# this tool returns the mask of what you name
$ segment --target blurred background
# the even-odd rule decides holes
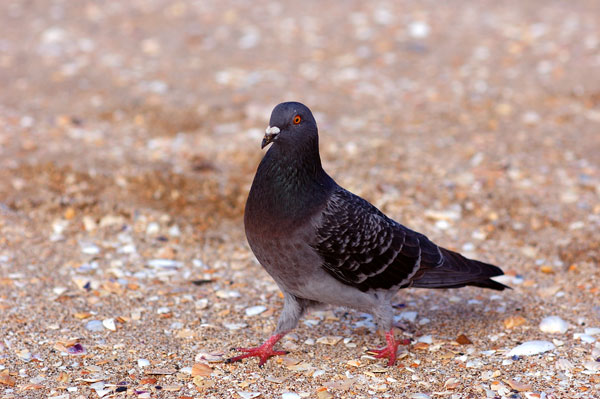
[[[520,233],[575,221],[585,223],[587,214],[598,214],[598,154],[600,150],[600,5],[595,1],[532,1],[518,5],[493,1],[448,3],[428,2],[299,2],[145,1],[123,2],[5,1],[0,18],[0,127],[1,198],[4,208],[44,214],[79,208],[97,218],[109,208],[130,212],[139,205],[193,217],[203,228],[225,218],[239,218],[253,172],[261,154],[258,146],[272,108],[281,101],[303,101],[316,113],[321,132],[322,151],[326,167],[341,182],[405,220],[427,208],[464,207],[471,192],[482,217]]]
[[[443,245],[503,266],[510,285],[521,284],[515,301],[528,301],[530,310],[550,305],[568,314],[591,318],[599,316],[598,299],[600,242],[600,2],[536,0],[521,2],[497,1],[215,1],[133,0],[129,1],[3,0],[0,6],[0,270],[16,281],[33,272],[39,279],[17,284],[8,276],[0,288],[12,290],[0,304],[6,322],[17,313],[42,311],[34,303],[21,299],[42,291],[53,298],[67,290],[84,296],[86,305],[125,310],[139,305],[128,284],[135,282],[137,292],[162,298],[174,285],[216,302],[203,317],[234,318],[240,309],[213,294],[226,284],[238,284],[245,297],[267,300],[278,290],[255,263],[246,245],[241,218],[247,192],[261,155],[260,142],[273,107],[281,101],[302,101],[314,111],[320,130],[321,153],[325,168],[340,184],[372,201],[389,215]],[[146,286],[147,258],[183,261],[182,270]],[[87,282],[112,298],[115,293],[101,284],[120,277],[120,300],[91,301],[81,289]],[[48,331],[47,321],[56,309],[44,309],[29,331]],[[217,281],[210,289],[183,288],[191,278]],[[260,330],[243,333],[253,342],[272,327],[272,314]],[[79,320],[61,316],[66,326],[87,335]],[[178,320],[194,331],[193,308]],[[535,319],[537,309],[524,318]]]
[[[473,190],[501,219],[520,208],[542,226],[547,218],[562,219],[574,212],[591,213],[597,203],[600,103],[600,5],[595,1],[532,1],[518,5],[493,1],[447,3],[429,2],[299,2],[145,1],[123,2],[5,1],[0,19],[0,101],[2,188],[4,206],[31,211],[49,204],[44,189],[74,173],[76,177],[63,205],[95,207],[78,197],[77,180],[88,181],[89,195],[127,208],[121,198],[176,212],[202,213],[200,208],[218,207],[225,217],[238,217],[259,156],[259,143],[273,106],[287,100],[303,101],[317,113],[325,165],[340,181],[384,206],[404,208],[402,201],[418,200],[419,207]],[[554,195],[545,211],[537,203]],[[579,193],[563,187],[592,187]],[[571,206],[557,209],[563,196]],[[201,217],[217,217],[211,211]],[[488,201],[501,197],[497,205]]]

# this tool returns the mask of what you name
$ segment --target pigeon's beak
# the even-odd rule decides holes
[[[277,137],[280,132],[280,129],[276,126],[270,126],[266,128],[264,137],[261,144],[261,149],[262,149],[270,143],[274,141]]]

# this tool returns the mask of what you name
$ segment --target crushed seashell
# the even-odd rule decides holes
[[[525,342],[509,351],[506,354],[507,357],[518,356],[527,356],[534,355],[546,352],[555,349],[555,345],[548,341],[534,340],[536,341],[531,341]]]

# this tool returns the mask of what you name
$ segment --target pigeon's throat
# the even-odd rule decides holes
[[[297,208],[301,208],[320,198],[327,189],[329,177],[323,170],[320,164],[297,164],[290,163],[286,164],[272,165],[275,167],[265,176],[268,180],[267,184],[270,188],[270,192],[275,206],[293,210]]]

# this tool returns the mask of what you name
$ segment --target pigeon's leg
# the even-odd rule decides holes
[[[401,344],[408,345],[411,341],[405,340],[396,341],[394,334],[393,317],[393,308],[385,297],[376,297],[381,300],[380,305],[374,309],[374,315],[378,326],[387,331],[385,336],[387,345],[383,348],[368,350],[368,352],[373,353],[376,358],[388,358],[388,367],[393,366],[395,362],[397,353],[398,346]]]
[[[287,354],[287,351],[274,351],[273,347],[286,333],[296,327],[300,318],[306,309],[312,302],[294,296],[284,291],[284,307],[280,316],[277,327],[274,334],[261,346],[252,348],[235,348],[237,350],[245,353],[226,360],[227,363],[239,361],[245,358],[252,357],[260,357],[259,367],[262,367],[269,358],[274,356]]]
[[[393,328],[386,333],[386,338],[387,346],[379,349],[372,349],[367,351],[374,354],[376,358],[388,358],[388,368],[394,365],[396,359],[397,349],[400,344],[408,345],[409,341],[405,340],[396,341],[394,334]]]

